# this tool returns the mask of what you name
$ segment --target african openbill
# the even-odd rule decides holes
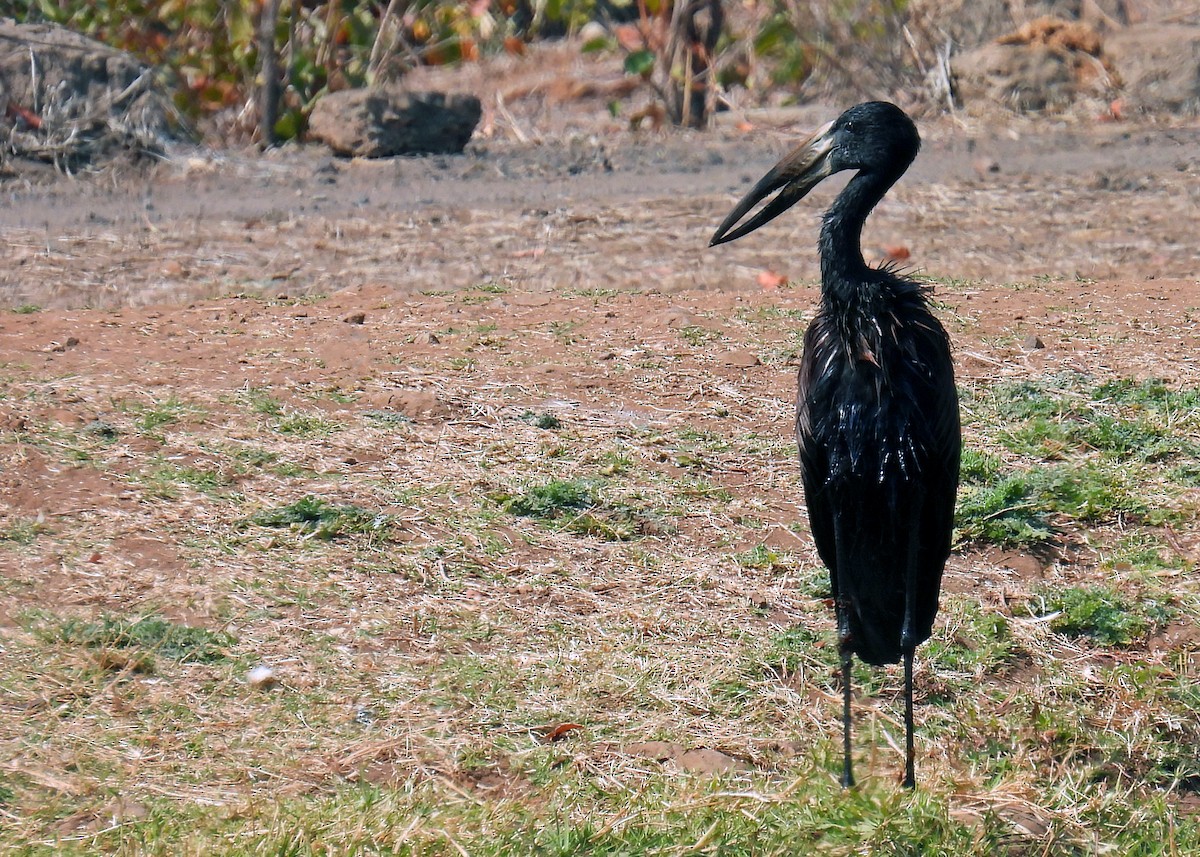
[[[806,332],[798,378],[797,433],[806,501],[817,551],[830,573],[842,667],[844,746],[843,786],[851,786],[851,654],[874,666],[903,661],[905,677],[906,787],[915,786],[911,666],[915,647],[931,636],[944,566],[950,547],[962,439],[948,334],[930,311],[925,287],[885,267],[868,267],[861,254],[860,235],[866,216],[913,161],[921,144],[915,125],[903,111],[888,102],[869,102],[852,107],[785,157],[751,189],[714,233],[710,246],[742,237],[782,213],[828,176],[845,169],[857,171],[824,215],[819,243],[822,284],[820,308]],[[754,206],[778,188],[780,192],[744,223],[733,228]]]

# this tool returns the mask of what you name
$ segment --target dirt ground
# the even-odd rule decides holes
[[[288,150],[263,157],[234,153],[182,153],[151,169],[115,169],[71,180],[38,174],[8,180],[0,271],[0,301],[8,310],[0,326],[0,363],[8,368],[0,421],[8,430],[47,420],[81,427],[104,419],[117,399],[199,399],[220,410],[221,396],[249,388],[269,388],[286,401],[304,402],[312,389],[353,390],[358,410],[388,409],[437,424],[500,409],[558,409],[576,416],[670,424],[703,423],[714,400],[744,403],[739,419],[789,439],[796,341],[817,299],[815,238],[820,213],[839,186],[831,180],[793,211],[744,240],[710,250],[706,240],[734,201],[801,133],[831,115],[824,108],[756,116],[753,131],[726,121],[711,133],[631,134],[599,117],[588,135],[537,144],[484,140],[463,156],[371,162],[335,160],[317,149]],[[1193,233],[1200,206],[1200,126],[1161,128],[1106,124],[985,128],[941,118],[923,124],[924,148],[912,170],[880,205],[863,234],[868,259],[907,252],[910,269],[932,277],[953,337],[960,380],[1021,377],[1067,369],[1099,377],[1158,377],[1173,385],[1200,385],[1200,263]],[[4,467],[7,515],[72,515],[118,490],[47,471],[39,457],[14,456]],[[673,368],[660,376],[624,371],[646,353],[665,357]],[[785,318],[764,333],[741,319],[769,311]]]
[[[70,179],[26,172],[4,180],[0,251],[0,427],[5,455],[0,472],[0,520],[50,522],[56,535],[8,558],[0,628],[19,634],[19,612],[52,606],[89,615],[153,608],[189,625],[254,624],[237,593],[214,605],[213,574],[252,579],[258,560],[245,553],[214,573],[179,533],[201,536],[208,515],[236,520],[247,512],[197,495],[168,503],[147,498],[142,479],[150,464],[222,468],[220,444],[248,439],[244,396],[260,390],[297,412],[319,410],[337,424],[402,418],[413,437],[380,448],[377,437],[348,431],[297,448],[302,464],[347,498],[405,480],[454,486],[436,502],[453,507],[457,491],[478,493],[490,466],[521,472],[521,461],[488,459],[523,412],[551,413],[576,426],[753,433],[790,445],[798,337],[818,298],[815,230],[839,183],[829,181],[787,215],[734,244],[708,249],[708,238],[734,202],[797,138],[837,112],[816,107],[727,118],[711,133],[630,133],[597,102],[574,105],[576,128],[556,137],[531,134],[537,118],[523,113],[526,143],[499,132],[461,156],[369,162],[339,161],[314,148],[267,154],[180,152],[151,169],[128,167]],[[869,260],[891,254],[933,280],[962,383],[1073,370],[1098,378],[1158,376],[1173,386],[1200,386],[1200,262],[1194,234],[1200,206],[1200,126],[1025,120],[992,126],[936,118],[922,121],[923,153],[868,223],[863,240]],[[684,616],[697,594],[678,583],[630,584],[594,550],[553,557],[511,538],[511,568],[565,561],[595,605],[541,601],[519,586],[470,589],[459,597],[483,612],[494,599],[521,606],[536,623],[562,609],[572,619],[674,591]],[[731,491],[730,522],[750,508],[766,522],[766,540],[817,562],[810,542],[789,527],[804,518],[795,464],[754,472],[722,458],[721,485]],[[180,402],[178,441],[124,433],[100,467],[67,467],[69,445],[98,426],[125,424],[135,402]],[[1044,558],[965,551],[952,556],[945,587],[959,594],[1011,578],[1041,578]],[[365,575],[353,579],[364,616],[404,617],[427,597],[418,586]],[[705,517],[685,522],[673,540],[697,569],[726,536]],[[766,572],[717,582],[717,596],[789,605]],[[383,508],[433,543],[454,527],[398,506]],[[249,506],[276,489],[250,480],[238,486]],[[1178,550],[1191,563],[1200,557],[1197,535],[1178,533]],[[60,451],[25,444],[21,432],[36,426]],[[267,640],[261,655],[286,663],[288,651]],[[553,454],[533,442],[524,454]]]
[[[686,422],[712,395],[772,400],[770,431],[788,437],[794,372],[787,354],[817,298],[816,227],[841,182],[830,180],[793,211],[744,240],[709,250],[707,239],[738,196],[804,133],[836,112],[819,106],[724,117],[710,133],[633,133],[608,116],[603,101],[575,101],[537,141],[513,142],[511,133],[478,140],[464,156],[371,161],[337,160],[315,146],[269,153],[181,151],[154,167],[116,167],[72,179],[30,170],[7,179],[0,264],[0,304],[9,309],[0,326],[0,362],[8,368],[0,419],[10,429],[45,418],[82,426],[103,418],[111,400],[124,396],[191,398],[259,386],[295,393],[314,386],[357,391],[359,408],[392,408],[411,416],[452,420],[486,398],[488,407],[548,407]],[[952,330],[960,379],[993,378],[1067,369],[1097,376],[1159,377],[1174,385],[1200,384],[1200,261],[1193,233],[1200,206],[1200,125],[1015,120],[1002,127],[941,117],[922,122],[923,153],[867,224],[863,243],[868,260],[900,253],[910,269],[933,278]],[[93,488],[42,473],[38,461],[15,459],[4,468],[10,514],[79,508]],[[648,348],[676,362],[676,370],[659,378],[618,371]],[[736,319],[769,309],[795,317],[772,331],[773,343]],[[536,128],[540,115],[527,112],[510,122]],[[684,344],[688,327],[704,331],[697,348]],[[31,384],[43,392],[21,400],[20,387]]]
[[[28,170],[5,180],[6,204],[0,212],[0,305],[45,310],[4,320],[6,361],[24,362],[30,354],[115,376],[146,371],[145,346],[163,345],[169,366],[186,366],[167,332],[173,323],[204,344],[209,359],[230,363],[244,355],[221,349],[212,336],[240,312],[238,296],[254,297],[252,316],[299,329],[320,327],[357,310],[368,314],[364,327],[333,326],[328,347],[345,352],[339,360],[369,373],[372,349],[394,347],[418,330],[434,331],[448,323],[446,293],[493,283],[504,295],[455,312],[501,326],[593,322],[577,292],[617,290],[626,309],[602,325],[630,342],[662,336],[672,307],[718,320],[733,305],[783,301],[797,307],[811,306],[817,270],[815,239],[820,213],[839,188],[835,178],[793,211],[743,241],[709,250],[706,241],[736,198],[805,132],[835,113],[817,106],[725,118],[711,133],[631,133],[607,117],[602,102],[573,104],[576,132],[532,143],[483,138],[462,156],[365,162],[333,159],[316,147],[269,154],[181,151],[154,167],[113,168],[70,180]],[[937,296],[973,323],[956,345],[964,369],[1059,361],[1137,375],[1194,376],[1198,257],[1193,230],[1200,203],[1200,126],[1140,127],[1124,123],[1015,121],[998,128],[941,117],[923,123],[924,148],[915,165],[875,212],[863,235],[868,260],[899,250],[907,266],[942,283]],[[1071,347],[1081,325],[1122,345],[1105,354]],[[790,284],[770,293],[759,282],[763,270],[781,274]],[[277,301],[322,296],[298,320],[292,306]],[[1031,355],[1017,347],[1031,333],[1048,347]],[[73,338],[79,342],[65,351],[46,350]]]

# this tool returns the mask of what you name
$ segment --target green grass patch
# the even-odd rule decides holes
[[[392,522],[388,516],[371,512],[354,505],[337,505],[312,495],[308,495],[286,505],[257,512],[247,518],[245,524],[273,528],[289,528],[306,536],[323,540],[329,540],[348,535],[364,535],[374,537],[385,535]]]
[[[794,561],[792,557],[778,552],[764,544],[759,544],[748,550],[736,554],[732,557],[738,565],[744,568],[771,570],[794,567]]]
[[[1158,380],[1137,381],[1126,379],[1096,383],[1078,373],[1063,373],[962,392],[965,427],[1001,449],[964,450],[958,512],[959,539],[1028,548],[1051,542],[1075,524],[1179,522],[1192,514],[1177,504],[1185,489],[1200,483],[1200,391],[1193,389],[1172,390]]]
[[[695,347],[700,347],[712,342],[725,338],[723,333],[697,325],[688,325],[680,328],[678,332],[680,337],[687,343]]]
[[[269,416],[279,416],[283,414],[283,406],[281,402],[270,394],[266,389],[258,387],[248,387],[238,391],[235,398],[237,402],[248,408],[254,413]]]
[[[183,401],[173,395],[165,400],[147,405],[140,402],[123,404],[122,408],[134,416],[134,427],[144,434],[155,436],[161,428],[178,423],[181,419],[201,417],[204,411],[197,406]]]
[[[142,481],[154,496],[169,499],[179,496],[179,487],[185,487],[215,497],[220,497],[232,483],[230,478],[217,469],[186,466],[178,466],[168,463],[163,463],[146,474]]]
[[[277,419],[274,424],[275,430],[281,434],[293,437],[305,437],[324,436],[340,430],[341,426],[318,413],[289,412]]]
[[[981,483],[966,480],[960,485],[956,515],[957,539],[969,542],[983,542],[1006,546],[1034,546],[1049,541],[1053,536],[1053,532],[1043,512],[1034,501],[1028,481],[1020,475],[1011,475],[992,481],[987,479]]]
[[[602,498],[598,482],[583,478],[570,480],[557,479],[538,485],[534,485],[519,494],[494,494],[491,499],[509,514],[536,519],[561,529],[610,541],[628,541],[652,531],[661,532],[667,528],[651,516],[627,503],[610,501]]]
[[[1045,596],[1045,607],[1050,614],[1056,614],[1050,623],[1051,630],[1070,636],[1086,637],[1106,646],[1125,646],[1145,636],[1150,628],[1165,621],[1167,617],[1167,611],[1159,604],[1135,604],[1114,589],[1102,586],[1070,587]]]
[[[115,617],[103,617],[98,621],[67,620],[45,635],[50,639],[94,649],[132,649],[148,655],[156,655],[183,663],[215,663],[229,658],[228,649],[235,641],[230,634],[174,623],[160,616],[151,615],[133,620]]]
[[[46,525],[36,519],[18,518],[10,518],[4,526],[0,527],[0,542],[9,542],[19,545],[29,545],[35,542],[38,536],[47,531]]]
[[[1002,613],[983,610],[977,603],[959,600],[948,601],[942,605],[943,618],[939,623],[942,627],[935,633],[921,651],[938,672],[966,673],[973,680],[993,674],[1013,659],[1016,645],[1011,634],[1008,620]]]

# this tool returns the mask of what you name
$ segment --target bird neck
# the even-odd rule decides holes
[[[872,275],[863,258],[861,247],[861,232],[865,219],[898,177],[898,173],[864,171],[855,175],[840,193],[824,216],[819,243],[822,278],[822,291],[825,302],[831,304],[855,303],[882,280]]]

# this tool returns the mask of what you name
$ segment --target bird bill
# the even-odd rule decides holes
[[[830,157],[833,147],[832,122],[821,128],[775,165],[742,199],[720,225],[710,242],[710,247],[734,240],[758,228],[781,214],[805,196],[819,183],[832,173]],[[750,210],[774,191],[781,188],[780,192],[746,222],[734,228]]]

